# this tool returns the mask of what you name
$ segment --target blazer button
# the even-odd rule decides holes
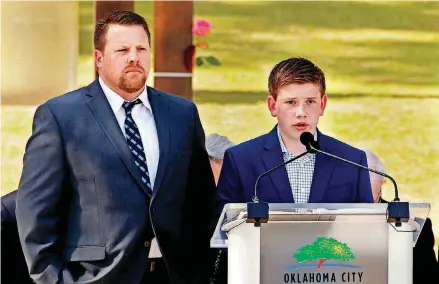
[[[150,246],[150,241],[145,241],[144,243],[144,247],[149,248]]]

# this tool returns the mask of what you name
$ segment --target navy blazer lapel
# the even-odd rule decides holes
[[[86,96],[89,98],[86,102],[88,106],[91,110],[121,157],[133,177],[146,194],[147,189],[145,185],[141,180],[140,172],[135,164],[130,150],[111,107],[97,79],[93,83],[88,86]]]
[[[169,116],[170,112],[167,105],[165,100],[163,100],[163,96],[160,92],[153,88],[148,87],[148,97],[153,113],[157,131],[158,137],[160,154],[159,157],[159,161],[153,192],[153,197],[157,194],[164,176],[168,158],[169,148],[170,131]]]
[[[309,200],[309,203],[321,203],[330,180],[334,170],[334,159],[326,155],[317,152],[311,189]],[[317,128],[318,141],[320,145],[321,150],[330,153],[330,145],[328,145],[328,141],[327,136],[323,135]]]
[[[282,153],[277,134],[277,124],[267,135],[266,141],[264,146],[264,150],[262,153],[262,159],[266,167],[267,171],[275,167],[284,162]],[[264,178],[271,178],[274,185],[274,188],[277,192],[280,198],[282,203],[293,203],[294,200],[285,165],[268,174],[270,176]],[[257,189],[260,191],[265,189]]]

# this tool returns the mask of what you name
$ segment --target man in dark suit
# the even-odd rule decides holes
[[[226,203],[243,202],[251,201],[255,192],[254,186],[259,175],[290,159],[299,155],[306,151],[305,147],[300,141],[300,135],[304,132],[313,133],[322,150],[360,164],[367,166],[365,153],[353,147],[321,133],[317,128],[319,117],[323,115],[327,101],[325,79],[323,72],[309,60],[302,58],[291,58],[278,63],[271,72],[269,78],[269,86],[268,107],[272,116],[277,118],[278,123],[269,133],[238,145],[227,150],[225,156],[218,184],[218,193],[217,214]],[[372,202],[372,197],[368,172],[359,168],[321,154],[308,154],[303,157],[274,171],[261,179],[258,188],[258,196],[261,201],[272,203],[321,203]]]
[[[182,284],[207,283],[213,265],[207,261],[211,256],[209,242],[212,232],[209,225],[214,209],[215,184],[204,142],[205,137],[196,106],[192,102],[160,91],[145,85],[150,68],[150,32],[147,24],[141,16],[129,11],[118,11],[97,22],[94,35],[95,57],[99,78],[85,87],[52,99],[37,108],[34,119],[32,134],[26,147],[23,169],[18,191],[16,212],[20,239],[31,275],[36,283],[110,283],[114,284],[163,283]],[[155,255],[154,265],[149,265],[148,256],[156,240],[161,255]],[[159,264],[166,273],[159,278],[151,272],[156,270]]]
[[[2,257],[1,266],[1,283],[6,284],[13,284],[17,283],[22,284],[31,284],[33,282],[29,275],[23,252],[19,241],[15,211],[16,205],[16,197],[17,191],[15,190],[1,197],[1,259]]]
[[[435,240],[432,228],[432,223],[430,218],[426,218],[425,222],[417,240],[415,247],[413,249],[413,284],[429,283],[431,280],[436,278],[436,271],[438,263],[435,256],[434,247]],[[381,198],[382,186],[385,180],[384,177],[371,172],[370,174],[371,186],[375,203],[388,203],[388,201]],[[371,151],[366,149],[365,151],[369,167],[377,171],[385,173],[385,168],[381,161],[376,154]]]

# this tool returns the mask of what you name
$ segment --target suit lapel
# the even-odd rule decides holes
[[[169,148],[170,131],[169,116],[170,112],[166,103],[163,99],[163,95],[159,92],[153,88],[148,87],[148,98],[152,109],[157,130],[159,144],[159,148],[160,152],[159,161],[153,192],[153,197],[155,196],[160,188],[164,176],[167,163]]]
[[[87,98],[86,103],[100,124],[106,134],[114,146],[133,177],[146,194],[146,187],[141,180],[140,173],[134,162],[132,155],[127,143],[109,103],[97,79],[93,83],[88,86],[86,96]]]
[[[264,146],[264,150],[262,154],[262,159],[267,171],[275,167],[284,162],[282,153],[277,134],[277,125],[273,130],[268,133],[266,141]],[[268,174],[274,184],[274,188],[277,192],[280,198],[282,203],[293,203],[294,201],[287,173],[285,166],[283,166]]]
[[[309,200],[309,203],[322,203],[324,195],[334,170],[334,159],[328,156],[318,153],[317,152],[311,189]],[[322,134],[317,129],[318,133],[318,141],[320,145],[320,149],[326,152],[330,152],[330,148],[328,144],[328,140],[326,136]]]

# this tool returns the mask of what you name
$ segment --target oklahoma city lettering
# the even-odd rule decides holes
[[[336,273],[332,272],[328,273],[316,273],[310,272],[312,273],[284,273],[284,282],[287,283],[341,283],[339,282],[346,283],[362,283],[363,272],[348,272]]]

